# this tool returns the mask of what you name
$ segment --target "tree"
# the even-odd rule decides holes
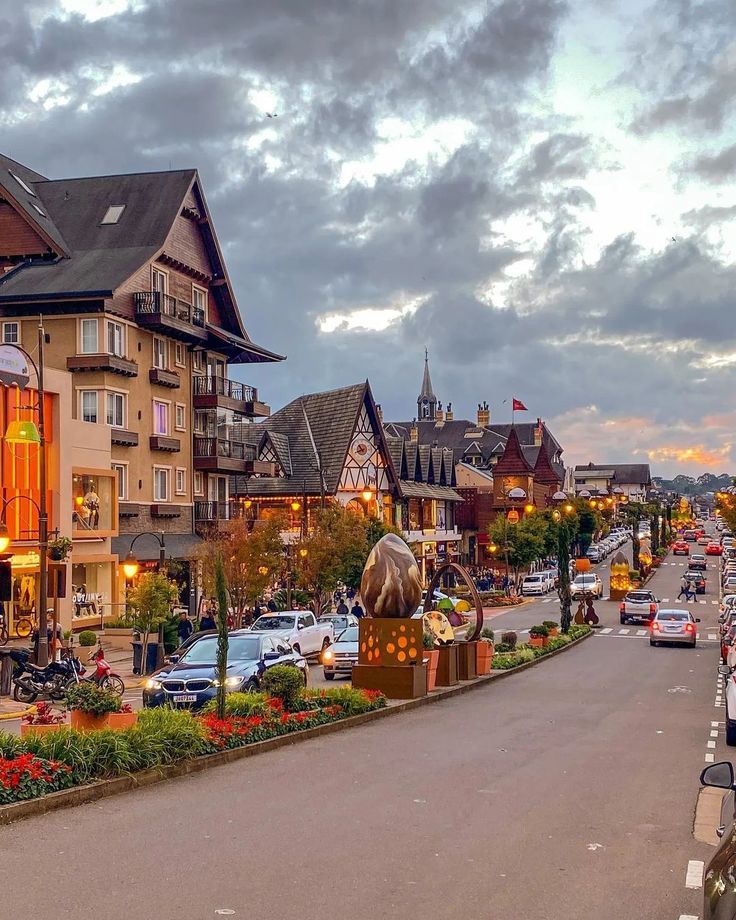
[[[389,533],[393,533],[404,539],[402,532],[394,526],[386,524],[378,518],[363,519],[365,526],[366,545],[364,554],[356,554],[346,566],[341,580],[348,588],[359,589],[364,567],[371,549],[384,536]]]
[[[574,536],[571,532],[572,528],[564,518],[557,524],[557,544],[558,578],[558,595],[560,602],[560,623],[563,633],[568,633],[572,621],[571,606],[570,571],[570,545]]]
[[[259,521],[254,527],[252,522],[241,519],[232,522],[231,528],[226,532],[216,533],[204,540],[197,549],[193,557],[202,567],[203,588],[209,596],[216,596],[216,580],[217,560],[220,559],[225,577],[226,595],[236,623],[247,622],[252,608],[281,570],[284,562],[283,547],[280,534],[285,525],[283,519],[275,517]]]
[[[161,624],[165,622],[178,598],[178,588],[162,572],[142,573],[137,583],[128,593],[127,603],[134,616],[133,625],[143,635],[141,673],[146,672],[147,649],[151,632],[155,632]]]
[[[518,579],[519,571],[527,567],[533,562],[543,557],[545,548],[546,524],[543,518],[535,515],[528,515],[515,524],[509,523],[505,515],[501,512],[489,527],[489,539],[499,547],[499,553],[513,570],[514,578]]]
[[[217,697],[217,717],[222,720],[225,718],[227,663],[229,645],[228,632],[228,602],[224,568],[222,555],[218,554],[215,561],[215,595],[217,603],[217,629],[218,633],[217,652],[217,672],[218,676]]]

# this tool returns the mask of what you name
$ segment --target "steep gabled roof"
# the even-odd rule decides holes
[[[504,452],[494,467],[494,475],[505,474],[516,474],[527,475],[532,473],[533,469],[524,456],[515,427],[512,426],[507,440]]]
[[[70,250],[59,229],[54,222],[44,204],[38,197],[36,190],[36,183],[46,181],[45,177],[8,157],[0,154],[0,197],[5,197],[17,211],[23,215],[29,224],[47,240],[52,250],[59,255],[68,254]],[[22,186],[25,186],[31,190],[31,194]]]
[[[537,458],[534,467],[534,481],[545,484],[559,484],[561,481],[557,473],[553,467],[549,458],[546,447],[542,444],[538,450]]]

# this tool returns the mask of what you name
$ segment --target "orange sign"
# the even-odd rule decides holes
[[[519,522],[519,512],[513,509],[508,512],[507,519],[509,523],[515,524]]]
[[[577,558],[575,561],[575,570],[578,572],[584,572],[589,571],[591,567],[591,561],[587,558]]]

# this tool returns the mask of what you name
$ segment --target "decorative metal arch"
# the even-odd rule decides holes
[[[468,587],[476,609],[476,617],[475,628],[470,636],[466,636],[465,642],[478,641],[483,627],[483,607],[477,589],[468,571],[460,563],[450,562],[442,565],[436,570],[427,591],[423,611],[424,615],[433,608],[433,596],[435,591],[439,586],[442,576],[450,571],[454,572],[462,578]]]

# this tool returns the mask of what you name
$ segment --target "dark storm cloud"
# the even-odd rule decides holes
[[[706,181],[713,183],[721,183],[732,179],[736,171],[736,143],[721,150],[718,154],[709,155],[705,154],[698,157],[690,163],[687,171],[693,172]]]

